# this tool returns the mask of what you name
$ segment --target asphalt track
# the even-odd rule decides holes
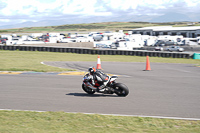
[[[130,90],[130,94],[126,97],[119,97],[115,95],[107,95],[96,93],[93,95],[88,95],[81,89],[82,79],[82,75],[61,75],[50,73],[36,73],[11,75],[3,74],[0,75],[0,108],[3,109],[28,110],[53,111],[78,112],[85,113],[117,114],[126,115],[152,116],[175,117],[200,119],[200,68],[190,64],[178,64],[156,63],[150,63],[152,71],[143,71],[145,68],[145,63],[131,63],[109,62],[100,62],[104,72],[113,74],[120,75],[117,81],[126,84]],[[44,62],[44,64],[59,67],[76,69],[80,71],[86,71],[89,66],[96,66],[96,62]]]

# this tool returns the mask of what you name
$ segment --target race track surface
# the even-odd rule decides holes
[[[0,74],[0,108],[3,109],[28,110],[51,111],[79,112],[84,113],[94,113],[111,114],[132,115],[157,116],[171,117],[194,118],[200,119],[200,68],[190,64],[178,64],[156,63],[151,63],[151,71],[144,71],[146,63],[131,63],[109,62],[100,62],[104,72],[113,74],[120,75],[117,81],[126,84],[130,91],[129,95],[126,97],[119,97],[116,95],[108,95],[97,93],[93,95],[89,95],[84,92],[81,87],[82,81],[82,75],[65,75],[43,74],[26,74],[12,75]],[[79,71],[87,71],[89,66],[96,66],[96,62],[44,62],[44,64],[59,67],[76,69]]]

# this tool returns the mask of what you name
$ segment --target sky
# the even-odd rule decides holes
[[[192,20],[200,21],[200,0],[0,0],[0,26],[5,25],[17,23],[30,22],[36,22],[44,20],[60,19],[64,17],[71,16],[75,16],[84,18],[85,17],[95,16],[98,17],[114,17],[124,15],[134,16],[137,15],[143,15],[156,16],[163,15],[168,12],[173,12],[180,13],[186,15],[192,18]]]

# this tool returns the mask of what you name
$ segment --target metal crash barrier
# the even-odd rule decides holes
[[[60,47],[50,47],[44,46],[46,47],[34,46],[8,46],[0,45],[0,49],[3,50],[11,50],[28,51],[39,51],[56,52],[72,53],[83,54],[91,54],[108,55],[122,55],[139,56],[143,56],[158,57],[175,58],[188,58],[186,59],[192,58],[192,55],[188,53],[172,52],[168,52],[152,51],[148,51],[134,50],[130,51],[126,50],[122,50],[106,49],[98,49],[82,48],[78,48],[64,47],[66,48]]]

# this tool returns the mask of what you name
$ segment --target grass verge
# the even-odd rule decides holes
[[[41,62],[48,61],[97,61],[97,55],[82,54],[64,53],[44,52],[24,51],[14,51],[0,50],[0,71],[27,71],[48,72],[55,72],[70,71],[74,71],[71,69],[67,69],[48,66],[41,64]],[[147,57],[135,56],[115,55],[101,55],[101,62],[105,61],[124,62],[145,62]],[[193,64],[197,66],[199,66],[200,64],[200,60],[188,59],[168,58],[154,57],[150,57],[150,62],[171,63],[178,63]]]
[[[101,132],[107,133],[136,132],[141,133],[139,132],[154,133],[158,132],[167,133],[190,133],[188,132],[198,133],[200,130],[200,121],[178,120],[165,119],[149,118],[136,117],[118,116],[109,116],[94,114],[88,115],[90,114],[83,114],[79,113],[77,114],[61,112],[41,112],[19,111],[0,111],[0,133],[22,133],[33,132],[42,133],[67,133],[65,132],[75,133],[79,132],[83,133],[87,132],[88,133],[103,133]]]

